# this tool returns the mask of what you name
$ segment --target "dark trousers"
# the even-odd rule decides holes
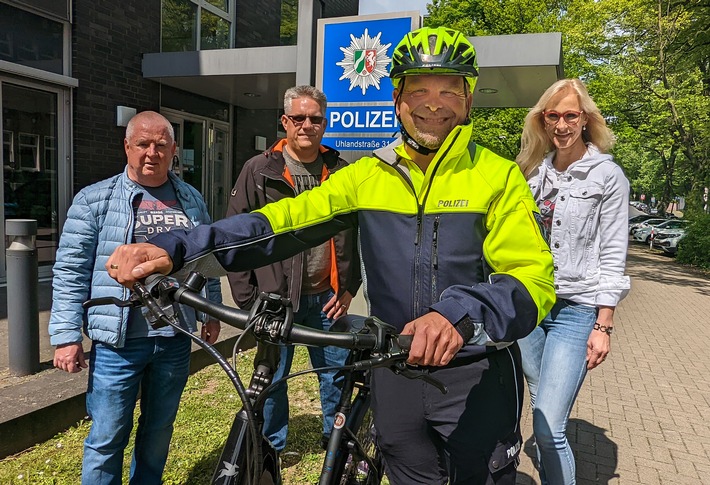
[[[481,358],[457,362],[445,368],[426,368],[430,375],[446,385],[449,392],[445,394],[419,379],[412,380],[397,375],[386,369],[376,369],[373,373],[373,409],[379,444],[385,458],[387,475],[392,485],[433,484],[514,484],[519,453],[523,444],[519,426],[523,395],[523,381],[518,346],[515,344]]]

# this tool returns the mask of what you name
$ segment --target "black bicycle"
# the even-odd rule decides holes
[[[269,441],[262,433],[264,400],[275,383],[271,381],[279,363],[279,344],[330,345],[350,349],[349,357],[342,369],[342,394],[325,454],[319,485],[378,485],[384,474],[384,463],[378,448],[370,410],[370,369],[384,367],[406,377],[424,379],[445,393],[447,388],[428,375],[406,364],[411,337],[397,334],[395,328],[373,317],[346,316],[337,320],[328,332],[304,327],[293,323],[293,311],[290,301],[276,295],[262,293],[250,312],[211,302],[199,294],[207,279],[193,271],[181,285],[174,279],[160,275],[149,276],[144,284],[136,283],[128,300],[101,298],[88,300],[83,307],[111,304],[122,306],[145,306],[147,319],[155,329],[168,324],[193,339],[215,359],[229,377],[241,399],[243,407],[237,412],[211,481],[212,485],[278,485],[282,483],[278,454]],[[253,335],[258,342],[250,385],[246,389],[234,368],[212,345],[181,327],[176,316],[175,303],[185,304],[244,331],[242,336]],[[288,379],[307,373],[333,369],[325,368],[297,372],[284,378]]]

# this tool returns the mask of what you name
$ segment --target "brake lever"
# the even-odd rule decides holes
[[[443,394],[448,394],[448,388],[440,381],[422,370],[416,369],[409,366],[404,362],[396,362],[394,368],[394,373],[410,379],[420,379],[429,384],[435,387]]]
[[[104,297],[94,298],[86,301],[82,303],[82,308],[87,309],[96,306],[110,305],[114,305],[118,307],[138,307],[142,305],[142,303],[140,299],[135,293],[131,293],[130,297],[126,300],[122,300],[114,297]]]
[[[144,306],[147,311],[145,314],[146,319],[153,329],[157,329],[169,325],[177,325],[176,315],[172,307],[172,303],[168,303],[164,308],[153,296],[152,289],[158,286],[157,292],[166,291],[172,288],[178,288],[172,282],[164,278],[158,280],[154,280],[150,290],[140,282],[136,282],[133,286],[133,291]]]

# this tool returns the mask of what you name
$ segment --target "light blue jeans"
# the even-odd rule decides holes
[[[289,406],[287,391],[288,383],[284,382],[273,389],[265,401],[263,413],[264,417],[264,423],[263,434],[270,440],[277,451],[281,451],[285,447],[288,428]],[[324,293],[309,295],[302,295],[299,304],[299,309],[294,316],[294,323],[317,329],[328,330],[332,323],[322,311],[323,307],[333,295],[332,290]],[[323,416],[323,438],[329,437],[332,429],[334,416],[339,402],[341,391],[337,384],[336,377],[337,371],[318,372],[321,404]],[[308,346],[312,368],[344,365],[349,350],[331,346],[322,348]],[[294,346],[283,346],[281,349],[279,366],[273,378],[274,383],[290,372],[294,351]]]
[[[574,457],[566,435],[566,429],[571,411],[586,374],[587,342],[597,316],[596,308],[576,303],[559,298],[552,310],[532,333],[518,342],[521,350],[523,369],[528,385],[533,413],[533,427],[539,462],[541,483],[545,485],[568,485],[576,483],[576,471]]]
[[[82,472],[82,485],[120,485],[122,481],[123,456],[133,425],[133,416],[139,390],[141,388],[140,413],[130,473],[130,483],[143,485],[160,484],[167,456],[180,399],[189,374],[190,340],[185,334],[172,337],[151,337],[127,339],[124,348],[117,348],[97,342],[92,345],[88,386],[86,402],[88,414],[92,419],[91,429],[85,441]]]

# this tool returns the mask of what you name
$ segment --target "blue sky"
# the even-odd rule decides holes
[[[426,6],[431,0],[360,0],[360,15],[369,14],[380,13],[397,12],[417,10],[421,10],[422,16],[427,14]]]

